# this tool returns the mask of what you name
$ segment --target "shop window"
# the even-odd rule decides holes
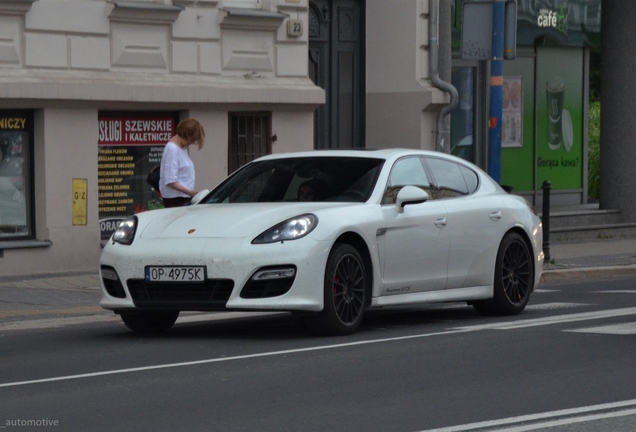
[[[33,202],[33,178],[32,173],[33,159],[33,113],[30,111],[0,110],[0,240],[10,240],[31,239],[35,237],[32,214]]]
[[[237,169],[249,162],[260,157],[271,153],[270,131],[271,129],[271,113],[229,113],[229,154],[228,167],[229,173],[233,172]]]
[[[103,244],[110,237],[121,221],[134,214],[163,207],[158,191],[151,188],[146,179],[151,168],[160,164],[164,146],[174,134],[179,117],[178,113],[168,112],[100,112],[98,116],[99,130],[98,143],[98,174],[99,216],[101,239]]]
[[[451,113],[451,153],[468,161],[475,162],[475,133],[474,129],[475,107],[474,103],[475,97],[475,68],[471,67],[453,67],[452,72],[452,83],[458,91],[459,100],[457,108]]]

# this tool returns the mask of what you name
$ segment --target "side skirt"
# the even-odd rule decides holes
[[[483,286],[453,289],[416,293],[376,297],[372,299],[370,308],[398,305],[421,303],[431,303],[446,302],[463,301],[482,300],[492,298],[494,290],[493,285],[489,286]]]

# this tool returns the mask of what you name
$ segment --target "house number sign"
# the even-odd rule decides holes
[[[303,25],[303,21],[298,19],[289,19],[287,23],[287,35],[291,37],[298,37],[303,35],[303,31],[304,27]]]

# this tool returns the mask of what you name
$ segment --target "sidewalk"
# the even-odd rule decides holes
[[[636,237],[627,237],[623,238],[603,238],[551,243],[549,247],[550,259],[545,261],[542,281],[550,281],[572,279],[579,279],[591,277],[619,276],[623,275],[636,274]]]
[[[51,275],[0,277],[0,331],[4,328],[3,323],[15,323],[35,320],[68,318],[100,315],[106,317],[118,318],[110,311],[106,311],[99,306],[101,295],[99,276],[95,271],[90,273],[71,273]]]
[[[120,321],[114,314],[99,307],[101,292],[98,272],[91,273],[71,273],[47,275],[0,277],[0,331],[8,325],[14,325],[19,322],[38,320],[50,320],[53,324],[63,318],[66,322],[83,317],[91,316],[91,321]],[[545,282],[582,279],[594,277],[612,277],[636,274],[636,238],[601,238],[591,240],[554,243],[550,245],[550,260],[546,262],[542,279]]]

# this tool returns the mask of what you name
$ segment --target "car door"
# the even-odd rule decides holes
[[[420,157],[408,157],[397,160],[392,169],[386,187],[381,209],[385,228],[378,230],[378,242],[383,273],[384,295],[405,294],[444,289],[446,284],[450,237],[446,228],[446,209],[440,201],[433,198],[431,182]],[[396,210],[395,198],[401,188],[408,185],[420,187],[429,194],[430,200],[419,204],[406,205],[401,213]]]
[[[427,157],[425,161],[433,176],[439,199],[447,211],[447,231],[450,237],[450,249],[447,285],[449,289],[466,287],[483,286],[492,284],[495,258],[504,227],[502,220],[505,210],[504,202],[496,195],[474,194],[479,187],[477,174],[468,167],[441,158]]]

